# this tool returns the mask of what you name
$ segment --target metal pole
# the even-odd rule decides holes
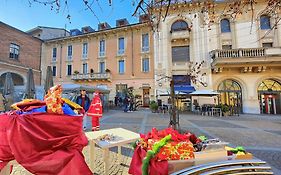
[[[172,128],[176,130],[178,129],[177,126],[177,118],[176,114],[175,101],[175,97],[174,86],[174,82],[173,78],[170,82],[171,98],[171,116],[172,114],[170,121],[171,119],[170,124],[171,127],[172,125]]]

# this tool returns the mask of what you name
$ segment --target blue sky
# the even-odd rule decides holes
[[[44,6],[43,4],[33,3],[30,8],[29,5],[28,0],[0,0],[0,21],[6,23],[23,31],[26,31],[33,28],[37,26],[43,26],[64,28],[66,24],[66,29],[68,30],[76,28],[80,29],[84,26],[90,26],[95,29],[97,29],[98,20],[89,10],[85,10],[86,7],[83,4],[83,0],[69,0],[69,13],[71,16],[71,24],[66,17],[68,13],[66,9],[61,8],[60,12],[58,15],[55,10],[50,10],[50,6]],[[112,6],[108,6],[108,0],[99,0],[99,5],[94,4],[93,9],[98,17],[100,22],[108,22],[113,28],[115,25],[115,20],[123,18],[127,18],[130,23],[134,23],[138,21],[136,17],[132,17],[133,12],[135,8],[132,5],[132,0],[112,0],[113,4]],[[98,0],[93,0],[95,3]],[[90,3],[92,0],[89,0]]]

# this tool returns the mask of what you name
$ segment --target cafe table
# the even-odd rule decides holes
[[[110,174],[109,173],[109,162],[110,158],[109,153],[109,149],[113,147],[118,147],[118,163],[121,163],[121,147],[127,144],[134,142],[141,137],[138,133],[137,133],[127,130],[123,128],[114,128],[112,129],[103,130],[97,131],[93,131],[87,132],[85,133],[89,141],[90,166],[89,166],[92,172],[94,172],[96,155],[96,151],[95,147],[97,146],[101,148],[103,152],[104,170],[106,175]],[[113,140],[101,140],[98,138],[106,134],[108,134],[113,136]]]

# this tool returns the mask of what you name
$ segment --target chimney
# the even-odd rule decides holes
[[[70,30],[70,36],[74,36],[82,34],[83,33],[79,30],[77,29],[74,29]]]
[[[124,18],[122,19],[116,20],[116,27],[118,27],[127,26],[129,23],[126,18]]]
[[[149,20],[149,15],[147,14],[143,14],[141,15],[140,15],[139,19],[139,23],[142,23],[150,21]]]
[[[94,28],[93,30],[90,26],[85,26],[84,28],[83,26],[81,30],[83,34],[94,32]]]
[[[101,22],[98,26],[98,30],[104,30],[109,29],[112,27],[106,22],[102,23]]]

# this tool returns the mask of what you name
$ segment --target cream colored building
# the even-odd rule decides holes
[[[237,16],[234,21],[227,14],[222,16],[220,10],[225,8],[225,3],[218,3],[216,7],[215,21],[210,26],[206,25],[202,13],[197,13],[198,9],[189,4],[180,5],[176,7],[172,7],[165,21],[160,23],[159,28],[159,32],[154,32],[155,85],[156,92],[157,97],[166,100],[163,96],[169,89],[169,80],[163,79],[163,75],[167,75],[176,79],[179,77],[186,77],[187,73],[191,71],[195,64],[204,61],[198,79],[207,83],[206,87],[188,81],[190,77],[182,81],[175,86],[176,92],[180,92],[189,93],[193,88],[197,90],[204,89],[212,89],[221,92],[217,102],[238,107],[241,112],[257,114],[261,113],[270,114],[281,114],[281,28],[280,24],[275,26],[274,18],[267,14],[263,14],[262,10],[266,7],[266,3],[258,3],[254,9],[254,18],[253,22],[249,13]],[[177,100],[181,107],[185,105],[190,106],[190,95],[177,95],[182,98]],[[178,15],[181,10],[186,11],[182,13]],[[213,103],[212,101],[206,102],[203,103]]]
[[[106,87],[110,90],[109,100],[113,100],[116,95],[122,96],[125,88],[134,87],[134,95],[139,95],[142,101],[144,106],[148,105],[150,98],[154,98],[154,70],[153,43],[151,29],[143,20],[136,24],[129,24],[126,19],[116,20],[116,27],[112,28],[106,23],[99,24],[98,29],[96,31],[89,27],[82,28],[82,31],[76,30],[71,30],[70,33],[71,36],[48,40],[44,42],[42,52],[42,70],[46,69],[46,66],[51,65],[53,68],[54,80],[56,84],[83,84]],[[42,75],[43,79],[44,82],[45,75]],[[46,73],[42,71],[42,74]]]

